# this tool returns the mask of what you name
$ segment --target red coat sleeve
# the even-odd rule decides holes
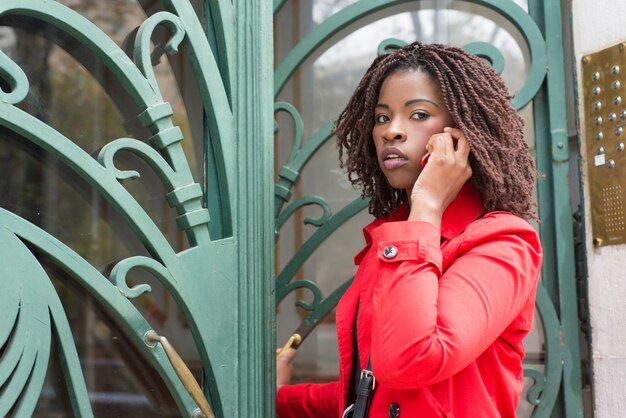
[[[442,275],[442,258],[439,230],[431,223],[411,221],[386,223],[372,232],[373,251],[377,251],[377,281],[374,289],[371,357],[374,374],[380,382],[391,388],[398,389],[418,388],[434,384],[450,377],[465,368],[490,346],[520,314],[536,286],[541,264],[541,247],[536,233],[528,223],[512,215],[502,214],[490,216],[475,222],[460,237],[454,261]],[[385,258],[384,249],[391,245],[397,247],[397,255],[392,258]]]
[[[339,382],[332,382],[323,384],[301,384],[285,386],[281,387],[277,394],[276,402],[277,414],[279,418],[312,418],[337,417],[340,409],[340,387]]]

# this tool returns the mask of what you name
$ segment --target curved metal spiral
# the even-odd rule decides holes
[[[322,215],[318,218],[309,218],[311,217],[304,218],[303,223],[317,226],[321,226],[331,218],[332,212],[331,208],[327,200],[319,196],[305,196],[289,205],[288,207],[284,209],[276,220],[276,235],[285,221],[297,210],[303,207],[311,205],[317,205],[321,207],[323,211]]]
[[[25,98],[29,90],[29,83],[25,73],[17,64],[4,53],[0,50],[0,77],[4,79],[11,88],[11,92],[6,92],[0,89],[0,101],[10,104],[18,104]]]
[[[545,355],[546,361],[544,374],[532,369],[524,369],[524,375],[532,378],[534,382],[529,389],[527,397],[528,402],[536,406],[532,417],[549,416],[554,407],[558,395],[562,377],[563,366],[561,361],[563,348],[561,345],[559,329],[560,329],[559,319],[553,304],[544,286],[540,283],[538,286],[536,298],[536,308],[543,323],[545,342]]]
[[[155,92],[161,96],[160,89],[153,70],[153,59],[150,44],[152,35],[157,26],[161,25],[167,28],[173,34],[163,50],[169,55],[178,52],[178,47],[183,40],[186,34],[178,17],[171,13],[167,12],[157,12],[144,21],[139,27],[135,41],[134,52],[135,63],[145,76]]]

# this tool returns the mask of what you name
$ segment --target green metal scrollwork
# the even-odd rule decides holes
[[[190,417],[196,406],[182,386],[164,353],[155,348],[148,347],[144,342],[144,334],[152,328],[127,298],[109,280],[72,250],[42,230],[5,210],[0,209],[1,254],[6,257],[0,266],[5,269],[20,267],[15,271],[8,271],[1,277],[11,277],[12,280],[1,280],[2,285],[15,281],[16,285],[33,294],[32,304],[43,305],[44,313],[48,305],[54,319],[41,329],[41,324],[33,329],[33,324],[39,323],[48,316],[30,312],[26,302],[19,302],[18,311],[20,316],[31,323],[25,323],[23,327],[25,334],[13,333],[11,349],[19,350],[20,344],[30,345],[40,337],[35,338],[34,334],[50,334],[52,325],[56,326],[59,341],[65,358],[72,360],[64,371],[68,385],[68,390],[75,393],[74,400],[74,413],[78,416],[92,416],[89,400],[71,331],[57,295],[44,270],[40,267],[37,259],[23,243],[28,243],[51,259],[100,302],[100,304],[116,318],[135,344],[144,354],[159,373],[170,390],[180,409]],[[34,409],[41,388],[41,384],[30,389],[38,393],[30,395],[30,403],[25,397],[20,403]],[[22,391],[18,389],[14,397],[0,397],[0,408],[10,409]],[[26,368],[13,373],[13,378],[25,379],[32,371]],[[11,364],[10,357],[3,357],[0,370]],[[47,363],[42,365],[39,373],[45,374]],[[3,324],[2,332],[12,328]],[[21,396],[29,396],[28,392]]]
[[[470,53],[478,56],[487,60],[495,71],[500,74],[501,74],[504,68],[505,62],[504,58],[500,50],[491,44],[484,42],[473,42],[463,46],[463,49]]]
[[[274,107],[274,112],[286,112],[293,120],[295,129],[292,147],[286,162],[279,171],[279,180],[275,187],[275,233],[277,239],[282,225],[299,209],[305,206],[316,205],[322,209],[322,215],[318,218],[304,218],[303,223],[320,227],[304,244],[279,275],[276,281],[276,303],[280,302],[285,296],[298,289],[307,289],[312,295],[312,301],[307,303],[302,300],[296,300],[295,305],[308,311],[306,326],[312,328],[317,321],[331,311],[347,287],[342,286],[325,299],[316,283],[308,280],[300,280],[292,282],[296,270],[300,268],[322,242],[337,228],[366,207],[367,203],[364,199],[357,199],[334,215],[328,202],[322,196],[306,196],[293,202],[283,209],[283,204],[291,198],[291,189],[299,179],[299,174],[302,169],[319,148],[331,138],[332,121],[318,131],[303,145],[303,121],[298,111],[293,105],[283,102],[277,102]],[[279,125],[275,123],[275,132],[279,132]],[[302,333],[305,338],[310,331]]]
[[[42,269],[30,264],[31,259],[25,246],[5,229],[0,229],[0,242],[11,245],[12,251],[2,252],[3,261],[0,265],[2,269],[1,274],[18,280],[4,280],[0,282],[2,292],[5,296],[6,306],[2,306],[2,333],[0,343],[3,353],[0,369],[0,385],[4,388],[0,397],[0,416],[7,416],[22,393],[32,402],[18,406],[16,413],[22,416],[30,416],[34,409],[34,399],[38,398],[43,385],[52,336],[50,315],[48,311],[46,289],[41,286],[47,282],[40,277],[45,275]]]
[[[134,60],[138,67],[146,77],[152,88],[157,94],[161,94],[153,69],[153,60],[150,52],[151,48],[150,44],[152,35],[158,25],[162,25],[168,28],[172,32],[172,36],[165,46],[164,50],[168,54],[174,54],[178,51],[178,47],[185,37],[185,32],[181,25],[180,20],[173,14],[166,12],[159,12],[146,19],[140,26],[135,40],[134,55]]]
[[[534,382],[528,390],[527,401],[536,407],[531,417],[549,417],[555,405],[562,377],[562,349],[560,341],[560,323],[554,306],[544,286],[540,283],[538,286],[536,298],[536,308],[542,321],[543,325],[545,340],[545,371],[543,374],[536,369],[524,368],[524,376],[532,378]]]
[[[386,54],[401,48],[407,44],[406,42],[396,38],[391,38],[381,41],[377,49],[377,54],[378,56]]]
[[[150,258],[141,256],[135,256],[118,262],[113,268],[110,274],[110,281],[119,289],[122,294],[128,298],[133,298],[137,297],[143,293],[151,291],[151,287],[146,284],[135,285],[130,289],[126,283],[126,275],[132,268],[141,267],[150,272],[169,288],[175,288],[175,284],[176,280],[163,265]]]
[[[3,52],[0,50],[0,75],[9,85],[11,89],[11,92],[6,92],[2,89],[0,89],[0,100],[10,104],[16,104],[21,102],[27,95],[29,88],[29,83],[25,74],[21,68]]]
[[[331,138],[332,121],[328,123],[303,144],[303,133],[304,129],[302,119],[296,108],[288,103],[280,102],[275,104],[274,112],[286,112],[294,122],[295,130],[292,148],[286,162],[279,171],[279,180],[275,187],[275,211],[276,215],[275,228],[276,238],[285,221],[299,209],[305,206],[316,205],[322,209],[322,215],[318,218],[304,218],[303,223],[320,227],[304,244],[279,275],[276,281],[276,303],[280,302],[286,295],[298,289],[306,289],[311,292],[313,299],[310,303],[300,300],[296,301],[296,305],[310,312],[309,317],[319,319],[328,313],[336,304],[343,292],[335,292],[325,299],[316,283],[306,280],[291,282],[296,270],[302,266],[320,244],[341,225],[367,206],[367,202],[362,199],[357,199],[334,215],[329,204],[322,196],[306,196],[295,201],[283,209],[283,204],[291,198],[291,189],[299,179],[299,174],[302,169],[319,148]],[[275,123],[275,132],[279,132],[279,127]]]
[[[275,70],[275,97],[279,94],[286,82],[300,64],[314,52],[320,52],[327,47],[323,44],[334,35],[354,23],[383,9],[408,2],[408,0],[390,0],[386,1],[374,0],[361,0],[345,8],[327,19],[308,34],[297,44]],[[518,5],[511,1],[483,0],[475,0],[471,2],[493,10],[511,22],[520,32],[526,41],[529,48],[531,64],[528,76],[525,83],[512,101],[513,107],[520,109],[530,102],[541,86],[545,76],[546,68],[545,43],[540,30],[530,16]]]
[[[276,220],[276,232],[277,234],[284,222],[297,210],[304,206],[313,205],[317,205],[321,207],[323,211],[322,216],[316,219],[308,217],[309,218],[304,218],[303,223],[317,226],[321,226],[331,218],[332,212],[330,206],[326,200],[319,196],[305,196],[289,205],[288,207],[284,209]]]
[[[229,2],[206,2],[206,31],[189,0],[162,0],[163,11],[148,17],[140,26],[134,40],[134,60],[93,23],[61,3],[44,0],[0,1],[0,16],[18,27],[24,19],[50,28],[79,46],[107,69],[127,94],[135,112],[127,117],[136,117],[150,135],[146,142],[135,138],[118,138],[103,146],[96,159],[67,136],[17,106],[29,92],[29,82],[23,70],[5,54],[0,52],[0,75],[11,89],[0,93],[0,126],[56,158],[114,208],[147,250],[149,256],[132,256],[118,262],[107,278],[65,244],[16,215],[0,209],[0,242],[3,272],[0,284],[3,293],[10,293],[9,285],[25,289],[36,280],[46,283],[35,292],[16,292],[22,298],[7,304],[1,299],[0,341],[10,354],[22,346],[27,354],[0,358],[0,379],[10,380],[0,396],[0,416],[5,415],[18,404],[18,416],[28,416],[35,408],[46,368],[51,335],[58,335],[64,373],[75,416],[93,416],[84,379],[67,319],[52,285],[36,258],[40,253],[93,296],[121,328],[164,381],[183,416],[192,416],[197,407],[184,389],[160,346],[147,346],[143,336],[153,328],[129,300],[151,290],[147,283],[129,287],[125,279],[131,269],[142,269],[150,273],[169,291],[188,324],[203,367],[204,391],[217,416],[260,416],[257,410],[269,411],[272,406],[247,394],[265,377],[256,375],[250,380],[232,379],[233,373],[247,377],[256,354],[246,354],[241,347],[249,340],[258,346],[257,340],[243,338],[237,333],[246,330],[249,312],[267,304],[258,301],[238,302],[244,283],[261,283],[267,280],[243,280],[255,249],[246,247],[248,241],[261,242],[259,237],[247,236],[248,225],[242,222],[263,213],[264,203],[238,207],[235,203],[245,200],[236,193],[246,188],[245,173],[262,171],[267,163],[247,168],[237,167],[237,156],[248,153],[247,147],[266,150],[268,146],[244,146],[247,134],[263,127],[267,116],[235,117],[233,106],[245,107],[242,98],[250,91],[259,92],[240,83],[234,70],[237,64],[256,77],[265,72],[245,61],[246,57],[259,57],[254,50],[236,55],[237,42],[251,42],[243,32],[244,20],[261,21],[268,13],[250,2],[234,5]],[[182,146],[183,132],[172,120],[173,109],[163,98],[152,66],[158,61],[161,49],[150,50],[152,34],[161,25],[170,33],[164,51],[171,55],[183,50],[200,94],[206,121],[205,189],[194,179]],[[140,177],[132,168],[119,169],[114,162],[119,151],[132,153],[148,164],[166,188],[168,204],[176,210],[178,228],[185,233],[191,247],[179,253],[172,248],[164,234],[121,182]],[[258,189],[269,193],[269,176],[257,179]],[[26,347],[29,329],[38,331],[37,344]],[[23,272],[7,260],[23,257]],[[271,101],[271,90],[255,99]],[[223,323],[241,324],[224,331]],[[254,126],[244,126],[244,121],[255,120]],[[269,44],[269,31],[261,45]],[[244,133],[234,141],[236,129]],[[251,270],[266,273],[264,267]]]
[[[356,199],[333,215],[305,242],[301,248],[287,264],[276,279],[276,303],[282,301],[286,295],[299,286],[290,286],[290,283],[296,272],[302,265],[323,242],[329,236],[340,226],[367,206],[367,201],[364,199]],[[308,285],[304,287],[312,288],[312,286]]]
[[[528,390],[527,395],[527,399],[530,404],[534,406],[540,405],[541,397],[542,393],[544,390],[547,380],[543,374],[537,370],[533,369],[524,369],[524,377],[528,377],[532,378],[534,383],[532,385]]]

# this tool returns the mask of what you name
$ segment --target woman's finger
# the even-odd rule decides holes
[[[295,358],[297,354],[297,350],[292,348],[288,348],[290,349],[284,350],[281,351],[276,360],[279,361],[289,363]],[[278,351],[282,349],[278,349],[277,348],[277,353]]]
[[[437,154],[442,156],[446,156],[446,134],[443,133],[439,133],[434,135],[430,138],[429,143],[431,147],[430,154]]]
[[[444,144],[445,146],[445,150],[446,156],[453,156],[455,152],[455,144],[456,138],[453,137],[450,133],[451,132],[444,132],[443,137]]]
[[[465,137],[464,136],[458,139],[457,148],[457,155],[464,160],[467,160],[468,157],[470,152],[470,148],[469,143]]]
[[[444,128],[445,132],[450,134],[456,143],[456,154],[463,159],[467,159],[468,155],[469,155],[470,149],[469,143],[465,137],[465,136],[461,130],[457,128]]]

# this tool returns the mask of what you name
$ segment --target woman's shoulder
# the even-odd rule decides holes
[[[476,239],[493,239],[498,236],[509,235],[516,235],[521,237],[535,246],[540,246],[539,237],[535,228],[526,220],[512,213],[503,211],[493,211],[486,213],[481,217],[468,225],[463,234],[465,239],[471,238]]]

